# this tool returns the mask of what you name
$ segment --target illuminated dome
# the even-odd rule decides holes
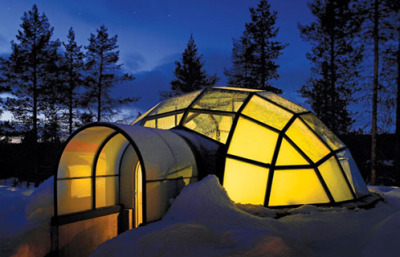
[[[337,203],[358,198],[369,193],[350,152],[340,139],[336,136],[310,111],[279,96],[267,91],[222,87],[215,87],[164,100],[132,123],[152,128],[191,131],[219,144],[223,154],[223,174],[220,178],[222,184],[233,201],[243,203],[259,204],[267,206],[285,206],[307,204]]]

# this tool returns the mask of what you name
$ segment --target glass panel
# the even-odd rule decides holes
[[[199,100],[197,100],[193,106],[193,108],[198,108],[202,109],[215,110],[235,112],[238,110],[248,95],[248,93],[243,92],[239,92],[216,90],[210,90],[205,92]]]
[[[202,91],[200,90],[198,91],[197,91],[180,96],[174,97],[167,99],[160,103],[158,107],[153,110],[148,116],[152,116],[158,114],[166,113],[172,111],[180,110],[188,107],[192,102],[199,94]]]
[[[263,96],[276,103],[296,113],[299,113],[308,111],[308,110],[286,99],[273,93],[264,91],[263,92],[259,92],[258,94]]]
[[[244,118],[240,117],[233,135],[228,151],[229,154],[235,155],[261,162],[266,163],[271,163],[272,159],[276,146],[277,139],[278,137],[278,133],[272,131],[262,126],[248,120]]]
[[[214,87],[217,89],[221,89],[232,90],[237,91],[252,92],[260,92],[264,90],[252,89],[247,88],[233,87]]]
[[[65,148],[59,163],[58,169],[58,173],[57,178],[74,177],[86,177],[92,175],[92,165],[94,157],[100,145],[114,130],[109,128],[101,127],[91,127],[80,132],[71,139]]]
[[[88,210],[92,209],[92,178],[85,178],[83,179],[61,180],[57,180],[57,195],[58,211],[58,215],[60,215],[77,212]]]
[[[146,112],[139,117],[130,124],[132,125],[136,124],[149,114],[150,112],[158,106],[160,105],[158,104],[156,105]]]
[[[277,129],[282,130],[289,120],[293,115],[289,112],[267,101],[256,95],[255,94],[247,104],[242,113],[248,116],[257,120],[273,127]]]
[[[117,176],[114,176],[110,177],[96,177],[96,208],[115,205],[118,203],[118,191],[119,193],[118,184],[118,178]]]
[[[349,150],[345,150],[343,151],[338,153],[337,156],[344,171],[358,198],[369,193],[368,189],[362,177],[354,160],[351,155],[350,151]]]
[[[233,120],[233,116],[223,115],[217,115],[191,112],[188,115],[184,123],[184,126],[206,136],[213,139],[223,143],[226,143],[227,138],[229,134],[232,124]]]
[[[154,128],[156,127],[156,123],[155,121],[157,120],[153,119],[151,120],[149,120],[145,121],[144,125],[142,126],[147,127]]]
[[[279,152],[276,164],[277,166],[282,165],[309,165],[309,164],[299,152],[284,138],[283,137],[282,142],[279,151]]]
[[[311,132],[308,128],[301,120],[297,118],[289,128],[286,133],[293,142],[311,159],[314,163],[318,161],[328,154],[329,154],[329,150],[312,131]]]
[[[177,124],[177,120],[176,115],[171,115],[173,116],[162,117],[164,118],[158,118],[157,121],[157,128],[162,129],[169,129],[175,127]]]
[[[301,169],[297,170],[275,170],[272,183],[271,193],[269,201],[269,206],[278,206],[293,205],[306,204],[329,203],[329,199],[313,169]]]
[[[319,170],[325,182],[335,201],[336,202],[344,201],[353,199],[351,192],[344,178],[336,160],[335,157],[332,157],[326,161],[318,167]]]
[[[127,139],[121,134],[118,134],[108,141],[102,150],[98,159],[96,169],[96,176],[105,175],[110,175],[119,174],[119,168],[120,160],[122,153],[125,149],[128,143]]]
[[[227,157],[225,167],[224,180],[223,185],[227,192],[230,198],[235,202],[246,204],[246,203],[253,204],[259,204],[264,205],[264,201],[266,192],[269,169],[261,167],[229,158]]]
[[[345,146],[337,136],[320,120],[313,114],[309,113],[309,114],[300,115],[306,123],[327,143],[333,150],[337,150],[337,149]]]

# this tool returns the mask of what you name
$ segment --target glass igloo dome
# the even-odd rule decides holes
[[[214,87],[171,98],[161,102],[132,123],[147,127],[162,129],[182,129],[193,132],[221,144],[225,153],[223,157],[225,161],[223,177],[221,183],[233,201],[243,203],[260,204],[266,206],[285,206],[307,204],[337,203],[358,198],[370,194],[348,149],[339,138],[335,135],[310,111],[282,97],[267,91],[224,87]]]

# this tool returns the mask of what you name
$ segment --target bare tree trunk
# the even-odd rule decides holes
[[[398,29],[398,37],[399,35],[398,43],[398,47],[396,55],[397,67],[397,77],[396,82],[397,86],[396,101],[396,121],[395,126],[396,124],[395,136],[396,140],[395,149],[395,171],[397,174],[398,182],[400,182],[400,26]]]
[[[378,27],[379,19],[378,0],[375,0],[374,9],[374,27],[373,31],[374,43],[374,73],[373,86],[372,109],[372,118],[371,141],[371,180],[370,182],[373,186],[376,182],[376,178],[377,156],[377,108],[378,92],[379,82],[378,78],[379,68],[379,32]]]

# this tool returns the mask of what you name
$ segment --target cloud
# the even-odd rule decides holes
[[[121,62],[124,63],[124,68],[134,73],[142,69],[143,67],[146,63],[144,56],[138,53],[132,53],[122,56],[121,57]]]
[[[9,53],[11,50],[10,42],[7,40],[5,36],[1,35],[0,36],[0,52],[3,57],[4,52],[5,53]]]

